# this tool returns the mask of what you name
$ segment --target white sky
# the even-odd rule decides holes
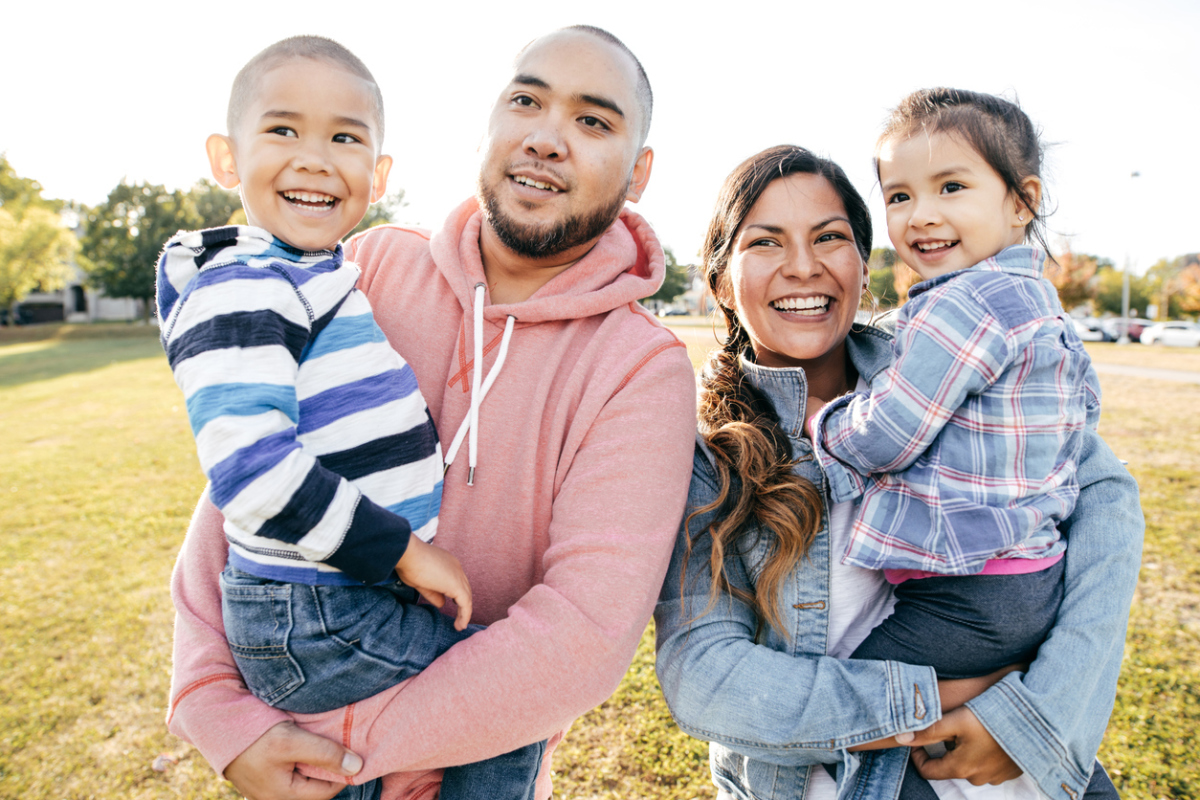
[[[437,2],[219,2],[161,2],[9,3],[4,13],[6,71],[0,98],[0,147],[19,174],[40,180],[47,196],[98,204],[122,178],[186,187],[209,174],[202,144],[209,133],[222,130],[228,89],[239,67],[259,49],[284,36],[311,32],[339,40],[368,63],[384,91],[388,133],[385,150],[396,158],[391,185],[407,191],[400,221],[436,227],[450,209],[473,191],[479,144],[490,105],[506,81],[510,59],[527,40],[558,26],[583,22],[610,29],[639,55],[653,84],[656,106],[649,142],[657,151],[650,188],[638,207],[683,263],[693,261],[722,179],[744,158],[774,143],[798,143],[839,161],[866,197],[876,222],[876,247],[887,243],[871,162],[874,140],[889,108],[912,89],[939,84],[1016,96],[1052,144],[1046,177],[1056,212],[1051,218],[1052,244],[1069,233],[1074,249],[1132,262],[1139,272],[1159,258],[1200,251],[1200,3],[1190,0],[994,2],[919,0],[915,2],[677,2],[609,0],[591,3]]]

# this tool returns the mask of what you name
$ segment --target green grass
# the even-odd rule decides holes
[[[235,798],[198,755],[165,731],[172,617],[167,580],[193,506],[203,484],[182,404],[152,329],[140,326],[54,327],[24,330],[17,339],[0,330],[0,521],[0,800],[79,798]],[[1148,523],[1145,563],[1132,619],[1118,702],[1101,755],[1126,799],[1200,797],[1200,766],[1192,753],[1200,728],[1200,553],[1193,533],[1200,529],[1200,428],[1194,421],[1200,386],[1101,376],[1106,398],[1102,432],[1141,482]],[[681,734],[669,719],[654,677],[652,635],[648,630],[628,675],[612,699],[577,722],[556,755],[556,796],[574,798],[690,800],[715,794],[708,779],[705,745]],[[160,752],[179,760],[163,774],[150,769]],[[703,352],[704,330],[694,330],[693,356]],[[1116,349],[1092,350],[1098,361]],[[1175,357],[1160,348],[1155,359]]]

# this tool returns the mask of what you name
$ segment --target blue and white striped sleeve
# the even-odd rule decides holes
[[[406,548],[411,531],[408,521],[369,500],[351,482],[323,465],[296,440],[300,406],[296,390],[298,364],[314,328],[309,307],[290,282],[275,271],[234,264],[200,272],[183,292],[165,344],[169,363],[184,394],[202,468],[211,482],[210,496],[232,524],[245,533],[292,544],[308,561],[328,563],[366,584],[385,580]]]

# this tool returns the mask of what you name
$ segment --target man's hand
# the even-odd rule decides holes
[[[424,542],[414,536],[410,538],[408,547],[396,566],[396,571],[401,580],[438,608],[444,606],[447,597],[456,602],[458,609],[455,621],[456,630],[464,630],[469,623],[472,611],[472,598],[469,583],[457,558],[441,548]]]
[[[927,780],[958,778],[967,779],[972,785],[997,784],[1019,777],[1023,772],[994,739],[969,708],[963,706],[947,713],[940,720],[924,730],[916,732],[910,743],[913,747],[912,758],[919,774]],[[947,741],[948,752],[941,758],[931,758],[921,746]]]
[[[298,763],[308,764],[338,774],[352,776],[362,769],[362,759],[335,742],[303,730],[290,721],[273,726],[225,768],[225,777],[249,800],[329,800],[347,785],[302,776],[295,768]]]

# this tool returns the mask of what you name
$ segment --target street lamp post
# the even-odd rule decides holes
[[[1124,269],[1122,292],[1122,317],[1119,325],[1120,335],[1117,341],[1118,344],[1129,344],[1128,328],[1130,293],[1130,277],[1131,259],[1127,252]],[[1134,179],[1140,176],[1140,172],[1132,171],[1130,178]]]

